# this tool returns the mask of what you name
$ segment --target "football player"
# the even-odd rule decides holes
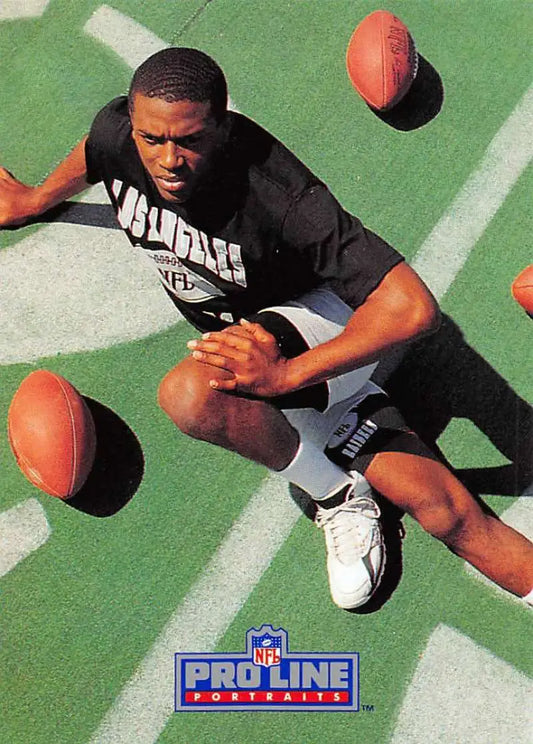
[[[416,519],[422,527],[501,586],[531,602],[533,582],[533,545],[523,536],[483,510],[467,490],[407,426],[388,396],[369,379],[379,359],[389,352],[438,328],[440,310],[428,289],[398,252],[345,211],[324,185],[288,149],[249,118],[228,110],[224,72],[210,57],[195,49],[171,48],[154,54],[135,71],[128,95],[114,99],[97,114],[89,134],[40,186],[28,187],[3,168],[0,172],[0,225],[20,224],[95,183],[103,180],[121,226],[132,244],[141,246],[157,268],[164,287],[181,313],[202,333],[189,342],[190,355],[170,370],[159,385],[159,404],[184,433],[229,449],[266,466],[307,491],[317,504],[317,523],[325,532],[331,593],[336,604],[348,610],[365,604],[379,585],[386,559],[378,505],[372,496],[372,487]]]

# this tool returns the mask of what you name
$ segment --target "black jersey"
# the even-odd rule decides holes
[[[122,227],[133,245],[141,245],[154,263],[165,289],[184,316],[201,331],[217,330],[261,309],[293,299],[318,286],[327,285],[353,308],[358,307],[392,267],[402,260],[402,256],[343,209],[322,182],[273,136],[243,115],[230,112],[230,135],[212,170],[213,174],[184,204],[170,203],[162,198],[142,165],[132,138],[126,97],[118,97],[102,109],[94,120],[86,146],[86,154],[89,183],[103,181]]]

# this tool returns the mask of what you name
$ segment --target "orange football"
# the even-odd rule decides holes
[[[533,315],[533,264],[531,264],[522,271],[514,280],[511,287],[512,294],[515,299],[529,315]]]
[[[96,436],[93,418],[85,402],[77,390],[63,376],[44,370],[38,370],[30,374],[23,380],[12,399],[8,413],[8,434],[10,445],[21,471],[31,483],[50,495],[65,499],[72,496],[82,487],[93,465],[96,447]]]
[[[418,63],[418,57],[413,39],[404,23],[387,10],[376,10],[362,20],[353,33],[348,46],[346,58],[347,71],[353,86],[365,101],[373,108],[380,111],[385,111],[393,107],[404,97],[416,75]]]

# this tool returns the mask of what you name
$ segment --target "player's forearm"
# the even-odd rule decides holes
[[[437,329],[440,315],[436,302],[421,281],[407,264],[400,264],[391,271],[378,288],[354,314],[341,334],[335,338],[312,349],[297,357],[286,362],[284,376],[285,393],[315,384],[360,367],[380,360],[387,353]]]
[[[42,183],[34,188],[32,198],[34,214],[39,214],[55,206],[86,189],[89,185],[87,178],[87,168],[85,154],[85,144],[87,137],[84,137],[72,151]]]
[[[361,322],[361,333],[355,323],[352,328],[344,330],[339,336],[308,351],[286,362],[284,380],[285,394],[332,378],[360,367],[379,361],[388,353],[420,335],[413,333],[404,334],[403,332],[388,333],[385,325],[374,318],[371,327]]]
[[[30,186],[20,181],[6,169],[0,166],[0,227],[9,227],[24,224],[30,219],[39,215],[88,187],[85,153],[85,137],[40,186]]]

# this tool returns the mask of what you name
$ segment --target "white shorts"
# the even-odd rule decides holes
[[[320,288],[307,293],[296,300],[288,302],[282,305],[266,308],[263,312],[274,312],[285,317],[299,332],[310,349],[334,338],[342,332],[354,311],[330,290]],[[356,369],[338,376],[327,381],[329,397],[328,404],[328,409],[358,391],[367,383],[377,366],[377,362]]]
[[[283,408],[283,413],[291,424],[305,438],[324,448],[335,429],[339,420],[345,412],[369,395],[383,391],[369,379],[377,366],[377,362],[353,370],[327,381],[328,399],[327,407],[323,412],[310,408]],[[340,334],[353,313],[352,309],[330,290],[319,288],[303,295],[297,300],[288,302],[282,305],[266,308],[263,312],[273,312],[283,316],[297,329],[309,348],[313,348],[318,345],[334,338]],[[257,313],[257,322],[261,322],[261,313]]]
[[[376,453],[385,451],[405,453],[435,460],[437,456],[415,436],[401,414],[383,390],[369,379],[378,364],[370,364],[329,380],[327,384],[329,400],[324,385],[314,386],[320,390],[315,395],[310,386],[305,397],[297,402],[299,407],[292,407],[298,393],[292,394],[287,402],[283,397],[274,401],[290,423],[299,433],[301,438],[312,442],[326,453],[328,457],[346,471],[364,473]],[[318,289],[304,295],[297,300],[259,312],[254,317],[255,322],[261,323],[261,312],[275,314],[264,318],[265,326],[275,331],[283,352],[293,356],[332,339],[342,332],[353,311],[330,290]],[[303,406],[315,405],[321,403],[317,408]]]

